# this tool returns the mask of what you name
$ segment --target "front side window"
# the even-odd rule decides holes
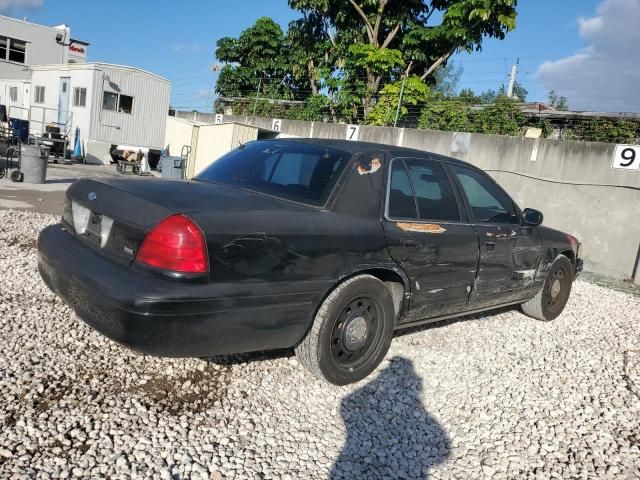
[[[86,105],[86,98],[87,90],[86,88],[76,87],[74,90],[73,105],[76,106],[81,107],[85,107]]]
[[[287,199],[315,205],[323,205],[351,157],[347,153],[336,149],[296,142],[279,143],[275,141],[256,141],[232,151],[215,161],[194,179],[199,181],[220,183],[265,193]]]
[[[118,99],[118,94],[110,92],[104,92],[103,99],[103,109],[111,111],[117,111]]]
[[[463,189],[474,217],[477,222],[488,223],[517,223],[518,219],[516,211],[512,201],[497,185],[483,174],[475,170],[458,166],[452,166],[454,171]]]
[[[454,192],[443,168],[439,163],[431,160],[413,159],[396,159],[392,164],[389,196],[388,213],[389,217],[399,219],[405,218],[425,220],[446,221],[460,221],[460,216]]]
[[[459,221],[460,217],[457,202],[450,183],[443,168],[438,162],[430,160],[408,159],[406,164],[415,193],[418,209],[419,218],[426,220],[455,221]]]
[[[0,36],[0,60],[7,60],[8,43],[8,39],[9,38]]]
[[[34,103],[44,103],[45,101],[45,87],[43,86],[36,86],[34,90]]]
[[[18,98],[18,88],[16,87],[10,87],[9,92],[10,101],[15,102],[17,102]]]

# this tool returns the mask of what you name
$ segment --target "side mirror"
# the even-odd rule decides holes
[[[523,211],[523,222],[525,226],[539,226],[543,221],[543,215],[540,211],[533,209],[528,208]]]

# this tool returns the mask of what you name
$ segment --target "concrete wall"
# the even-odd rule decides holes
[[[630,279],[640,244],[640,171],[615,170],[611,168],[615,145],[599,143],[566,141],[475,134],[381,127],[361,126],[359,140],[414,148],[459,158],[483,169],[495,178],[513,197],[521,208],[531,207],[541,210],[545,216],[544,225],[571,233],[583,242],[582,253],[587,270],[618,278]],[[282,133],[304,137],[346,139],[346,125],[282,120]],[[271,127],[272,119],[237,116],[224,116],[224,122],[234,120],[267,128]],[[214,115],[197,113],[197,120],[210,121]],[[195,116],[192,112],[178,112],[179,116]],[[640,272],[634,281],[640,284]]]

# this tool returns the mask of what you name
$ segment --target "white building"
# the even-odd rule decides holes
[[[35,24],[27,21],[0,15],[0,104],[8,106],[24,107],[29,95],[28,82],[31,76],[31,66],[39,64],[56,64],[79,63],[86,61],[89,43],[71,38],[71,29],[65,25],[51,27]],[[18,119],[24,116],[19,112],[15,112]]]
[[[38,137],[51,125],[58,127],[62,133],[67,135],[69,148],[73,148],[76,128],[79,128],[84,152],[89,161],[108,161],[110,145],[125,145],[161,150],[163,146],[166,118],[169,106],[170,82],[154,74],[132,67],[98,63],[86,63],[88,43],[72,39],[69,26],[48,27],[0,15],[0,105],[5,105],[10,118],[29,121],[29,135]]]
[[[55,124],[69,135],[70,146],[74,144],[76,127],[78,128],[87,160],[106,162],[109,158],[108,153],[112,145],[127,145],[158,150],[163,149],[167,113],[169,108],[170,82],[160,76],[132,67],[91,62],[79,64],[32,66],[30,106],[30,133],[37,136],[44,131],[47,125]]]

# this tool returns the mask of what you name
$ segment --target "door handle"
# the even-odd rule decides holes
[[[421,245],[420,244],[416,239],[412,238],[401,238],[400,241],[401,245],[407,247],[418,247]]]
[[[487,251],[491,250],[495,250],[496,244],[494,241],[485,241],[484,244]]]

